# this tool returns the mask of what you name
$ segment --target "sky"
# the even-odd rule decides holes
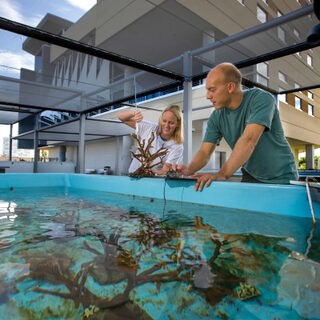
[[[89,10],[92,6],[96,4],[96,0],[57,0],[53,1],[43,0],[0,0],[0,16],[4,18],[25,24],[36,28],[38,24],[47,13],[53,14],[71,21],[71,22],[75,22]],[[2,30],[0,30],[0,75],[19,78],[19,69],[22,67],[33,69],[34,63],[34,57],[22,50],[22,45],[26,38],[26,37],[10,32]]]
[[[96,0],[56,0],[52,1],[44,0],[0,0],[0,16],[4,18],[28,25],[35,28],[47,13],[50,13],[71,21],[71,22],[75,22],[96,4]],[[34,69],[34,56],[27,53],[22,50],[22,45],[26,38],[26,37],[11,32],[0,30],[0,75],[10,77],[19,78],[20,74],[20,68]],[[9,126],[0,125],[0,137],[9,134]]]

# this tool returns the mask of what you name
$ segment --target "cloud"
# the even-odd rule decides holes
[[[93,7],[96,4],[97,0],[67,0],[72,6],[77,7],[83,10],[87,11]]]
[[[0,3],[0,12],[1,16],[5,17],[5,18],[16,21],[21,22],[23,21],[23,18],[21,14],[20,13],[19,8],[14,2],[6,0],[1,0]]]
[[[6,0],[0,0],[0,16],[1,16],[7,19],[11,20],[31,26],[32,26],[36,27],[43,17],[42,15],[38,14],[31,16],[29,15],[25,16],[20,12],[22,12],[21,8],[18,4],[11,0],[12,1]]]
[[[33,70],[34,68],[34,57],[31,55],[27,53],[16,53],[8,51],[2,50],[0,50],[0,75],[4,75],[5,72],[8,76],[11,76],[16,77],[20,75],[20,70],[21,68],[25,68]]]

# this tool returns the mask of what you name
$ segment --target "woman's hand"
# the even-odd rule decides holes
[[[136,123],[141,121],[143,120],[143,116],[141,112],[139,110],[133,109],[129,109],[131,110],[126,110],[122,111],[117,114],[119,120],[123,122],[125,124],[129,126],[134,129],[136,129]]]
[[[153,172],[157,175],[163,175],[167,174],[167,172],[171,169],[172,165],[168,163],[165,163],[162,168],[161,170],[153,170]]]
[[[179,174],[187,176],[189,175],[188,170],[188,166],[184,165],[180,165],[174,164],[172,166],[172,170],[177,171]]]
[[[134,113],[133,114],[132,120],[136,121],[134,122],[139,122],[143,120],[143,116],[141,112],[138,110],[133,110]]]

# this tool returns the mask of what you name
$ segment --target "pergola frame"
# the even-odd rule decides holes
[[[96,57],[123,64],[124,65],[140,69],[140,73],[147,72],[172,79],[172,82],[163,86],[144,91],[134,95],[130,95],[123,98],[83,110],[79,114],[78,122],[80,123],[78,136],[80,173],[84,173],[84,164],[85,124],[86,114],[93,111],[111,106],[128,102],[148,94],[165,90],[179,86],[183,86],[183,96],[184,100],[183,107],[185,130],[184,162],[191,161],[192,139],[192,98],[191,94],[193,81],[201,80],[206,77],[207,72],[195,75],[192,75],[192,59],[200,54],[266,30],[309,14],[313,13],[313,6],[310,5],[290,13],[226,38],[222,40],[192,51],[183,53],[183,55],[173,59],[169,62],[183,60],[183,74],[175,73],[164,68],[139,61],[95,47],[61,36],[54,34],[0,17],[0,28],[12,32],[83,53]],[[259,56],[236,62],[235,64],[239,69],[274,59],[287,56],[302,51],[320,46],[320,41],[313,43],[305,41],[282,49],[269,52]],[[66,111],[70,110],[36,106],[32,105],[15,104],[7,101],[0,101],[0,111],[26,113],[26,117],[33,113],[38,120],[39,114],[43,110]],[[10,125],[10,150],[9,154],[10,160],[12,153],[12,139],[16,138],[21,139],[33,133],[33,137],[35,149],[37,148],[39,137],[39,132],[43,132],[53,127],[40,128],[37,122],[33,131],[12,138],[12,125],[19,121],[13,121]],[[262,86],[247,79],[243,79],[244,83],[248,85],[260,87],[275,94],[291,93],[297,91],[319,88],[320,84],[278,92]],[[113,83],[106,86],[111,87],[119,83]],[[80,93],[75,91],[74,95],[80,95]],[[37,171],[36,164],[33,171]],[[36,152],[35,150],[35,163],[36,161]],[[213,64],[207,67],[214,67]],[[102,134],[101,136],[111,136]],[[118,81],[127,81],[128,79]],[[53,135],[57,133],[52,131]]]

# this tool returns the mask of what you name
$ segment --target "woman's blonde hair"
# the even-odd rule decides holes
[[[174,132],[172,138],[175,142],[179,144],[183,143],[184,139],[184,130],[182,114],[181,108],[177,105],[169,105],[163,110],[159,119],[158,125],[157,134],[160,135],[162,130],[161,124],[163,116],[163,114],[167,111],[168,111],[172,112],[175,116],[177,120],[177,127],[176,127]]]

